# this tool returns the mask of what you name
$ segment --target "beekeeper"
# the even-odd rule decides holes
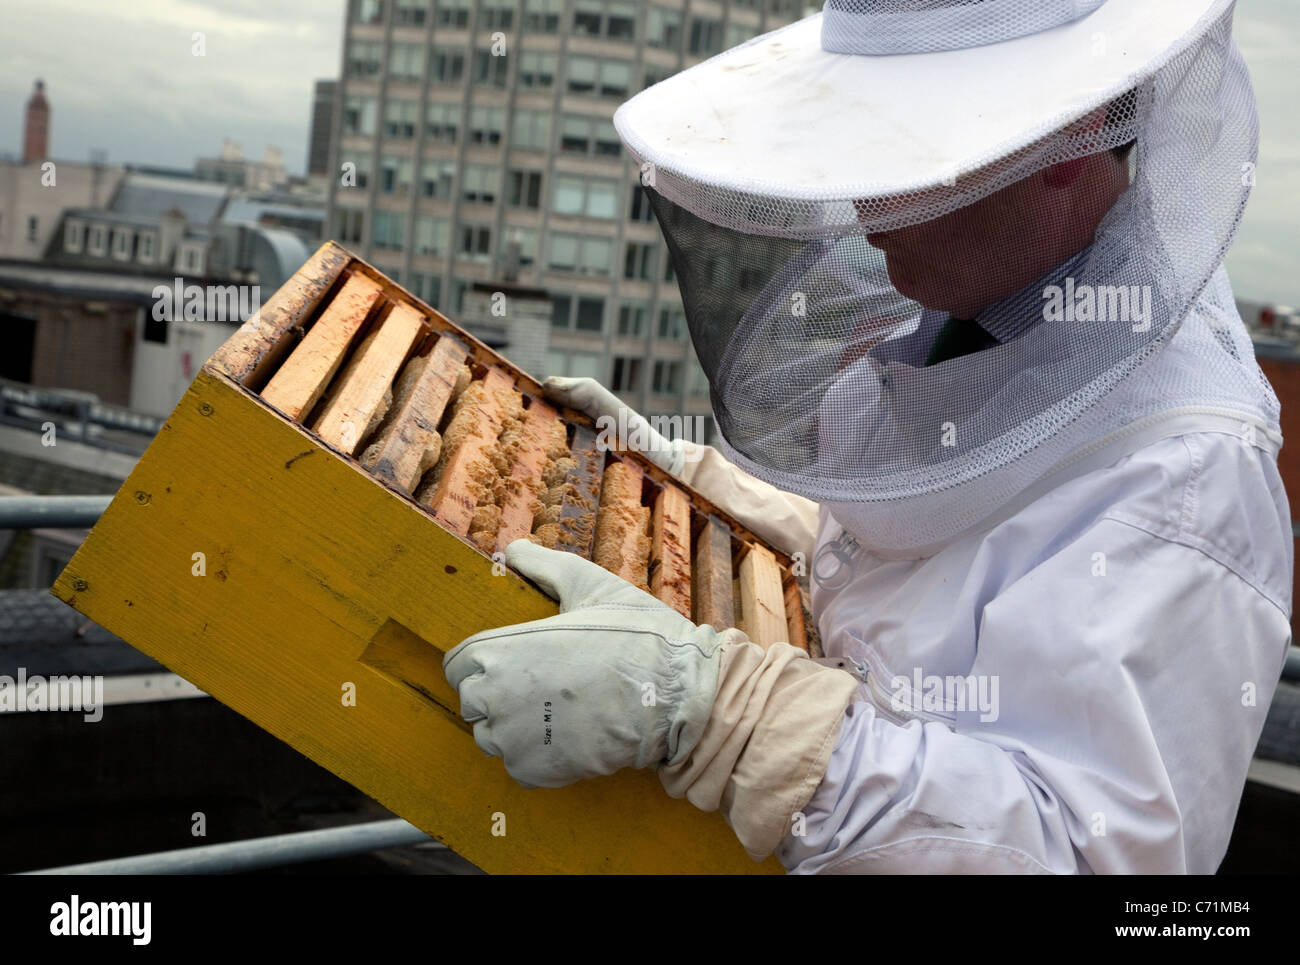
[[[1222,265],[1252,184],[1259,129],[1248,74],[1232,40],[1230,0],[831,0],[822,13],[750,41],[644,90],[614,116],[668,243],[697,355],[709,379],[721,450],[650,438],[646,454],[786,552],[805,554],[824,660],[779,642],[764,650],[733,628],[699,626],[592,563],[518,540],[506,561],[561,602],[559,616],[475,635],[450,652],[444,665],[480,746],[522,784],[552,787],[629,767],[656,768],[667,793],[722,813],[748,852],[801,872],[1214,872],[1221,861],[1288,642],[1293,563],[1290,512],[1277,469],[1279,404],[1257,365]],[[550,380],[552,395],[595,416],[616,414],[621,403],[591,380]],[[552,741],[543,742],[537,707],[553,701]]]

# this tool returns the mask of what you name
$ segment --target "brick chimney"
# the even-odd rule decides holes
[[[26,108],[23,144],[23,164],[38,163],[47,159],[50,109],[43,92],[44,86],[43,81],[38,79],[35,83],[35,89],[27,103]]]

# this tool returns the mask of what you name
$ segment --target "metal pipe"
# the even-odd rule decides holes
[[[231,874],[318,860],[351,856],[384,849],[433,841],[429,835],[402,819],[392,819],[333,828],[269,836],[252,839],[24,872],[28,875],[112,875]],[[446,851],[446,846],[434,843],[433,848]]]
[[[45,527],[58,528],[88,528],[94,525],[107,508],[113,497],[105,495],[87,496],[8,496],[0,497],[0,529],[28,529]]]

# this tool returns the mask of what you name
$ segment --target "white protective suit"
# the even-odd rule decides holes
[[[876,555],[846,535],[827,510],[745,475],[713,449],[685,466],[682,477],[784,547],[809,554],[813,607],[825,653],[866,678],[840,732],[825,778],[776,854],[792,872],[893,873],[921,872],[1213,873],[1225,854],[1246,775],[1289,643],[1292,559],[1289,506],[1275,465],[1279,436],[1246,430],[1239,419],[1209,411],[1173,415],[1108,443],[967,533],[926,554]],[[924,689],[947,677],[975,678],[977,690],[949,690],[944,704],[924,699]],[[1176,336],[1156,364],[1176,367],[1189,338]],[[1211,287],[1220,306],[1233,304],[1222,269]],[[1208,294],[1197,307],[1213,312]],[[996,720],[979,719],[993,705]]]
[[[1231,38],[1232,0],[827,0],[824,12],[744,43],[649,87],[620,107],[613,120],[666,240],[696,355],[708,380],[721,451],[680,452],[684,480],[774,545],[807,555],[819,632],[832,672],[772,646],[763,652],[786,662],[769,675],[756,654],[725,649],[709,720],[687,715],[699,739],[659,768],[667,792],[723,813],[752,856],[776,852],[794,872],[1206,872],[1219,864],[1289,639],[1292,561],[1291,515],[1276,467],[1279,403],[1257,366],[1222,264],[1248,198],[1259,133],[1249,74]],[[516,693],[511,651],[491,639],[475,641],[485,707]],[[658,639],[650,670],[681,655],[667,617],[648,602],[628,629]],[[546,635],[591,673],[598,645],[569,625],[511,630]],[[501,746],[507,766],[529,756],[523,740]]]

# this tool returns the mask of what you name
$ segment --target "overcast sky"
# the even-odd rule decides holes
[[[282,148],[290,171],[304,170],[313,82],[338,75],[345,0],[3,0],[4,26],[0,34],[0,154],[17,154],[21,148],[22,111],[36,77],[44,79],[52,108],[51,154],[55,159],[86,160],[92,147],[105,149],[110,160],[191,168],[195,157],[217,155],[224,136],[241,142],[246,156],[261,158],[268,143]],[[1300,306],[1300,78],[1300,4],[1293,0],[1239,0],[1235,32],[1256,86],[1263,131],[1256,188],[1228,264],[1238,296]],[[206,56],[192,56],[192,34],[205,33]]]

